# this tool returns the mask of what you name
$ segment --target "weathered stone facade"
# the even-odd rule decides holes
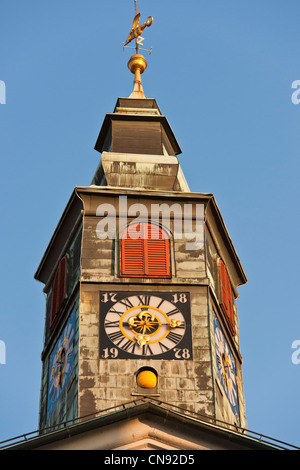
[[[117,106],[114,113],[107,115],[97,141],[96,148],[103,154],[90,187],[76,187],[39,267],[36,278],[44,282],[48,305],[50,305],[53,280],[59,262],[72,245],[75,231],[80,229],[80,255],[75,264],[70,263],[73,282],[72,294],[67,296],[57,324],[51,330],[49,307],[46,314],[45,339],[41,401],[41,427],[51,424],[57,425],[64,419],[89,416],[144,395],[152,396],[183,409],[242,426],[246,425],[242,372],[242,357],[240,352],[237,311],[235,300],[238,296],[237,288],[246,282],[246,277],[213,195],[190,192],[176,156],[180,149],[166,119],[160,112],[154,100],[143,100],[142,104],[134,100],[121,99],[121,106]],[[102,292],[116,292],[177,293],[184,292],[189,294],[190,303],[192,358],[186,358],[182,350],[180,360],[156,359],[142,356],[125,359],[103,357],[100,338],[101,322],[100,300]],[[170,276],[161,278],[141,277],[120,276],[120,245],[118,233],[139,216],[148,222],[152,220],[153,210],[158,211],[157,224],[165,229],[170,241]],[[71,376],[58,398],[50,420],[45,419],[49,391],[50,371],[49,357],[75,302],[77,302],[75,357]],[[217,318],[234,360],[237,380],[237,411],[233,411],[220,380],[215,343],[214,318]],[[220,258],[225,263],[233,297],[235,335],[231,332],[220,305],[222,300],[219,267]],[[144,366],[153,368],[157,374],[157,386],[152,390],[142,390],[136,384],[136,373]],[[145,144],[135,141],[134,128],[140,120],[138,136],[145,138]],[[103,237],[104,228],[111,229],[114,236]],[[61,374],[60,366],[54,364],[53,368]],[[134,153],[136,148],[141,152],[144,147],[145,153]],[[124,138],[124,152],[120,145]],[[115,209],[109,214],[109,208]]]
[[[117,197],[99,188],[77,188],[78,195],[82,199],[84,208],[80,309],[79,384],[79,415],[94,413],[132,399],[137,394],[136,390],[135,375],[139,368],[146,365],[154,368],[158,374],[158,395],[162,400],[184,408],[229,422],[237,422],[218,382],[215,360],[212,314],[213,310],[222,317],[219,305],[219,284],[216,267],[208,263],[208,251],[212,252],[211,258],[217,260],[216,251],[206,225],[203,231],[202,246],[197,250],[192,251],[186,250],[186,243],[193,234],[183,234],[183,238],[174,240],[171,245],[173,263],[171,279],[152,280],[148,279],[127,279],[118,277],[118,240],[100,240],[96,232],[99,219],[96,215],[97,207],[101,204],[111,204],[118,208],[118,199],[124,190],[118,190]],[[131,359],[113,361],[99,358],[99,330],[100,292],[119,290],[137,292],[142,290],[151,292],[182,291],[190,293],[193,352],[193,361],[175,361]],[[148,208],[150,213],[152,203],[162,203],[172,196],[169,202],[175,202],[183,207],[184,203],[203,205],[204,209],[209,206],[208,202],[214,198],[210,195],[192,194],[187,195],[162,193],[158,196],[157,192],[149,194],[126,190],[128,200],[136,201]],[[241,424],[245,424],[244,397],[242,386],[241,363],[237,334],[234,339],[239,385]],[[171,234],[174,234],[174,219],[171,219]],[[229,253],[223,253],[225,257],[233,255]],[[237,278],[238,274],[233,272],[232,277]],[[215,232],[215,237],[220,238],[220,234]],[[235,316],[237,324],[237,314],[235,306]]]

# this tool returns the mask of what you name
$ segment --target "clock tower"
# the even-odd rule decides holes
[[[128,66],[134,77],[133,91],[128,98],[119,98],[112,113],[106,114],[94,148],[102,155],[90,186],[75,187],[35,275],[36,279],[43,283],[46,296],[46,312],[40,409],[40,427],[57,426],[68,420],[78,420],[144,396],[156,398],[173,406],[242,427],[246,427],[246,422],[237,308],[238,287],[246,283],[247,279],[224,222],[213,194],[190,191],[179,163],[180,147],[166,117],[161,111],[155,99],[145,97],[140,76],[148,65],[139,51],[142,30],[152,25],[152,17],[139,26],[140,14],[136,14],[127,42],[136,41],[136,53],[129,59]]]

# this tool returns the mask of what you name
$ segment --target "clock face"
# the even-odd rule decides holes
[[[236,365],[234,356],[233,356],[227,341],[221,329],[221,326],[214,312],[214,332],[215,340],[216,360],[218,373],[218,377],[222,385],[226,395],[231,405],[233,411],[238,421],[239,421],[238,395],[236,373]]]
[[[64,329],[54,347],[49,359],[48,390],[47,413],[47,421],[50,416],[67,382],[73,369],[74,363],[74,349],[73,345],[74,341],[75,325],[75,311],[73,311],[70,316]]]
[[[180,292],[176,293],[156,293],[144,292],[140,293],[126,292],[101,292],[100,297],[100,357],[105,359],[130,358],[144,358],[187,360],[192,360],[192,353],[189,294]]]

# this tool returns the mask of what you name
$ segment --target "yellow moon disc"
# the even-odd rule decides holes
[[[139,373],[137,377],[137,385],[142,388],[152,388],[156,387],[157,383],[157,377],[155,373],[149,370],[144,370]]]

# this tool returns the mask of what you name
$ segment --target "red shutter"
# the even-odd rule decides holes
[[[233,310],[232,291],[230,282],[226,267],[222,260],[220,260],[220,269],[221,291],[221,307],[225,316],[227,320],[232,334],[234,335],[235,333]]]
[[[141,224],[136,224],[131,226],[130,226],[123,231],[120,238],[121,250],[121,275],[131,277],[138,277],[143,276],[145,271],[144,262],[144,245],[143,234],[141,231]]]
[[[146,223],[140,223],[131,225],[123,231],[120,238],[121,252],[120,262],[121,266],[120,272],[121,276],[136,277],[170,277],[170,254],[169,239],[167,235],[162,229],[155,225]]]
[[[146,272],[149,277],[170,277],[170,254],[169,239],[166,233],[159,227],[155,225],[148,224],[147,228],[148,230],[148,237],[145,241],[146,254],[145,258],[146,264]]]
[[[50,324],[50,328],[52,328],[56,322],[60,313],[65,300],[66,290],[66,256],[61,259],[56,272],[53,284],[52,293],[51,315]]]

